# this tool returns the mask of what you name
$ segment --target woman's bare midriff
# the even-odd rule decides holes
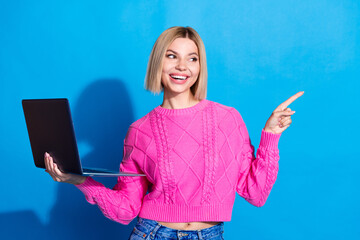
[[[218,224],[220,222],[194,222],[182,223],[164,222],[157,222],[166,227],[178,230],[199,230],[207,228],[209,228]]]

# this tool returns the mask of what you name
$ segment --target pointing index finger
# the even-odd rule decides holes
[[[285,109],[293,102],[298,98],[304,94],[304,91],[300,91],[302,92],[299,92],[292,96],[284,102],[279,105],[276,109],[276,110],[280,110],[283,111]]]

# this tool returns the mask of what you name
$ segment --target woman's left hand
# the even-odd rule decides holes
[[[296,112],[287,107],[298,98],[303,95],[304,91],[302,91],[292,96],[287,100],[278,106],[273,112],[269,119],[268,119],[264,128],[264,131],[269,132],[276,134],[280,134],[288,128],[292,122],[291,117],[291,116]]]

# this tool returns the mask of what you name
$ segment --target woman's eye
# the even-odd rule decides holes
[[[175,55],[173,54],[168,54],[167,57],[171,59],[174,59],[175,57]]]
[[[198,60],[196,57],[194,57],[190,59],[190,61],[195,62]]]

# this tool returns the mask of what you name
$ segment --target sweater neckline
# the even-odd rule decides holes
[[[178,109],[169,109],[161,107],[161,105],[158,106],[154,109],[156,113],[162,114],[165,115],[179,115],[196,112],[203,109],[207,104],[209,101],[206,99],[202,99],[201,101],[196,104],[190,107]]]

